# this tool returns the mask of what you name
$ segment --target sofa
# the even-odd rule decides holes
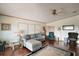
[[[39,33],[36,34],[25,35],[23,38],[24,46],[25,47],[29,49],[29,50],[33,52],[41,48],[42,46],[42,42],[40,42],[45,40],[45,36],[43,34]]]

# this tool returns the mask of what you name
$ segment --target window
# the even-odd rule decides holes
[[[74,30],[74,25],[63,25],[62,29],[65,30]]]

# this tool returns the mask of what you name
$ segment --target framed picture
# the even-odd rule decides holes
[[[62,28],[64,30],[74,30],[74,25],[63,25]]]
[[[1,30],[11,30],[11,24],[3,23],[1,25]]]

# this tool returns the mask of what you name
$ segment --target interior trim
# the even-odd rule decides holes
[[[8,15],[4,14],[0,14],[0,15],[10,17],[19,19],[26,20],[34,22],[45,23],[45,22],[38,21],[32,20],[27,19],[15,16]]]
[[[74,17],[78,15],[79,15],[79,14],[77,14],[75,15],[66,17],[58,19],[54,21],[49,21],[51,22],[45,23],[47,24],[58,21],[69,18]]]

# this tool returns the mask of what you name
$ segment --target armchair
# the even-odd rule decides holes
[[[78,39],[78,33],[73,32],[69,32],[68,35],[68,39],[70,44],[75,44]]]
[[[6,42],[4,41],[5,42],[0,41],[0,52],[4,52],[5,50],[5,46]]]
[[[49,40],[55,40],[54,32],[49,32],[48,39]]]

